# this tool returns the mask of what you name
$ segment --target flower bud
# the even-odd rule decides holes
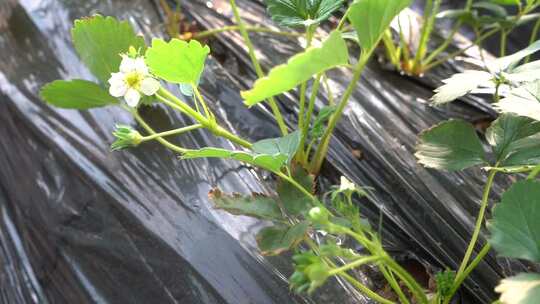
[[[131,126],[123,125],[116,125],[116,128],[113,134],[116,138],[116,140],[111,146],[111,151],[116,151],[124,149],[130,147],[134,147],[138,145],[142,142],[143,137],[138,131],[134,130]]]
[[[309,212],[309,218],[315,223],[320,224],[324,224],[328,223],[329,219],[329,213],[325,208],[321,207],[313,207]]]

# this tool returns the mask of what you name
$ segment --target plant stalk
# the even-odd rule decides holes
[[[234,16],[236,22],[239,27],[239,30],[248,49],[248,53],[251,60],[256,73],[259,78],[264,77],[264,73],[258,60],[256,56],[254,47],[252,43],[245,25],[241,17],[235,0],[229,0]],[[273,97],[269,97],[268,101],[277,123],[283,135],[288,135],[288,129],[285,123],[276,101]]]
[[[249,26],[245,26],[246,31],[251,32],[263,33],[267,33],[275,35],[290,37],[298,37],[302,36],[302,33],[290,32],[284,31],[274,30],[270,28],[258,26]],[[193,39],[200,39],[204,38],[225,32],[232,31],[240,31],[240,26],[236,25],[226,26],[205,31],[193,34]]]
[[[457,283],[457,278],[461,277],[465,270],[467,266],[476,245],[484,220],[485,213],[487,209],[489,201],[489,197],[491,190],[497,171],[491,171],[488,176],[486,185],[484,189],[482,201],[480,210],[477,219],[473,234],[467,249],[464,257],[458,270],[456,274],[456,279],[453,286],[456,287],[458,282]]]
[[[353,77],[337,107],[335,114],[331,118],[326,129],[311,165],[311,173],[316,174],[320,171],[323,162],[328,151],[331,136],[342,115],[345,108],[361,77],[363,71],[371,55],[372,51],[361,54],[354,71]]]
[[[177,135],[191,131],[197,129],[201,128],[204,126],[201,124],[196,124],[189,126],[172,130],[153,134],[148,136],[144,136],[140,142],[144,142],[152,140],[159,138],[175,135]]]

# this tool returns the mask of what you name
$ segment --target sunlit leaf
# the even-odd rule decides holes
[[[500,303],[505,304],[535,304],[540,303],[540,275],[531,273],[524,273],[508,278],[503,279],[494,291],[501,293]]]
[[[340,32],[334,31],[330,35],[323,43],[321,47],[313,47],[290,58],[286,64],[280,65],[272,69],[268,75],[256,81],[252,89],[241,93],[246,105],[252,106],[268,98],[291,90],[300,84],[308,80],[313,76],[329,69],[348,64],[349,57],[347,46],[344,40],[341,36]]]
[[[501,166],[513,166],[534,165],[540,162],[540,121],[535,121],[526,117],[522,117],[510,114],[502,114],[490,127],[486,133],[486,138],[493,147],[497,163]]]
[[[392,21],[400,12],[411,4],[413,0],[356,0],[349,8],[348,18],[357,32],[361,47],[366,51],[371,51],[376,47],[384,32],[389,26]]]
[[[224,210],[235,215],[241,215],[253,217],[261,219],[272,220],[279,220],[283,219],[281,211],[275,199],[264,195],[255,193],[249,196],[235,194],[231,195],[227,195],[216,189],[209,192],[209,196],[214,203],[216,208]]]
[[[488,227],[491,234],[489,241],[499,254],[506,257],[525,259],[535,262],[540,262],[540,220],[540,182],[532,180],[516,182],[510,189],[503,194],[501,202],[495,206],[493,213],[493,218],[489,223]]]
[[[420,136],[420,142],[417,147],[416,157],[420,163],[427,167],[452,171],[461,170],[476,165],[485,163],[485,157],[482,145],[472,125],[464,121],[458,120],[449,120],[423,132]]]
[[[463,96],[480,87],[495,87],[495,84],[491,81],[493,77],[489,72],[469,70],[462,73],[455,74],[450,78],[443,81],[444,85],[435,90],[436,94],[432,98],[433,105],[441,105],[455,100]]]
[[[313,203],[311,198],[287,181],[279,180],[277,187],[277,193],[284,209],[291,215],[298,215],[303,212],[309,210],[309,206]],[[297,182],[309,192],[312,193],[314,188],[314,177],[302,168],[298,167],[294,169],[293,175],[293,179]]]
[[[182,159],[209,158],[224,158],[233,159],[253,165],[274,172],[278,172],[287,162],[288,156],[284,154],[276,154],[272,155],[266,154],[257,154],[241,151],[234,151],[217,148],[204,148],[197,150],[189,150],[182,155]]]
[[[71,32],[74,45],[78,53],[82,60],[90,70],[99,80],[102,84],[106,84],[108,80],[113,72],[118,72],[121,60],[120,53],[127,53],[131,46],[144,52],[145,46],[144,39],[136,35],[132,27],[125,21],[121,22],[112,17],[105,17],[97,15],[92,17],[76,20],[73,28]]]
[[[176,83],[180,83],[197,84],[204,69],[206,59],[210,51],[208,46],[202,46],[196,39],[189,42],[177,39],[173,39],[169,42],[159,39],[152,39],[152,46],[146,51],[146,62],[153,74],[169,82]]]
[[[84,80],[73,80],[69,81],[57,80],[46,85],[41,89],[40,94],[41,98],[49,104],[60,108],[75,109],[87,109],[106,106],[117,103],[116,99],[100,86],[92,82]]]
[[[344,1],[345,0],[266,0],[268,11],[274,21],[285,26],[297,26],[302,25],[307,26],[324,21],[330,17],[332,13],[341,7]]]
[[[494,105],[495,109],[503,113],[510,113],[531,118],[540,121],[540,81],[535,81],[537,82],[530,83],[518,88],[512,90],[509,95]]]
[[[258,233],[256,238],[259,248],[264,255],[277,255],[294,247],[304,238],[309,227],[309,223],[305,221],[292,226],[287,226],[283,225],[264,228]]]
[[[515,53],[511,55],[499,58],[494,61],[488,65],[488,68],[494,72],[498,72],[514,68],[521,60],[530,55],[535,53],[540,50],[540,40],[533,43],[526,48]]]

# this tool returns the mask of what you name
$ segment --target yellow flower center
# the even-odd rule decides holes
[[[141,81],[142,83],[143,77],[140,73],[135,72],[131,72],[125,76],[125,80],[128,86],[132,88],[138,89],[140,86]]]

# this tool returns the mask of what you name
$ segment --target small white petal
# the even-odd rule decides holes
[[[139,92],[137,90],[133,89],[128,89],[125,95],[124,96],[126,102],[128,106],[132,107],[136,107],[139,103],[141,96]]]
[[[122,73],[112,73],[110,78],[109,78],[108,82],[111,86],[119,82],[123,82],[124,76],[124,74]]]
[[[122,55],[122,59],[119,70],[123,73],[128,73],[133,72],[136,68],[136,60],[129,57],[125,55]]]
[[[149,74],[148,68],[143,57],[139,57],[134,60],[134,70],[139,73],[145,76]]]
[[[124,81],[122,80],[123,81],[118,81],[111,83],[109,90],[110,95],[114,97],[120,97],[125,95],[128,89],[128,87]]]
[[[160,87],[160,83],[155,79],[149,77],[144,79],[141,83],[141,85],[140,89],[142,93],[148,96],[154,95],[159,89]]]

